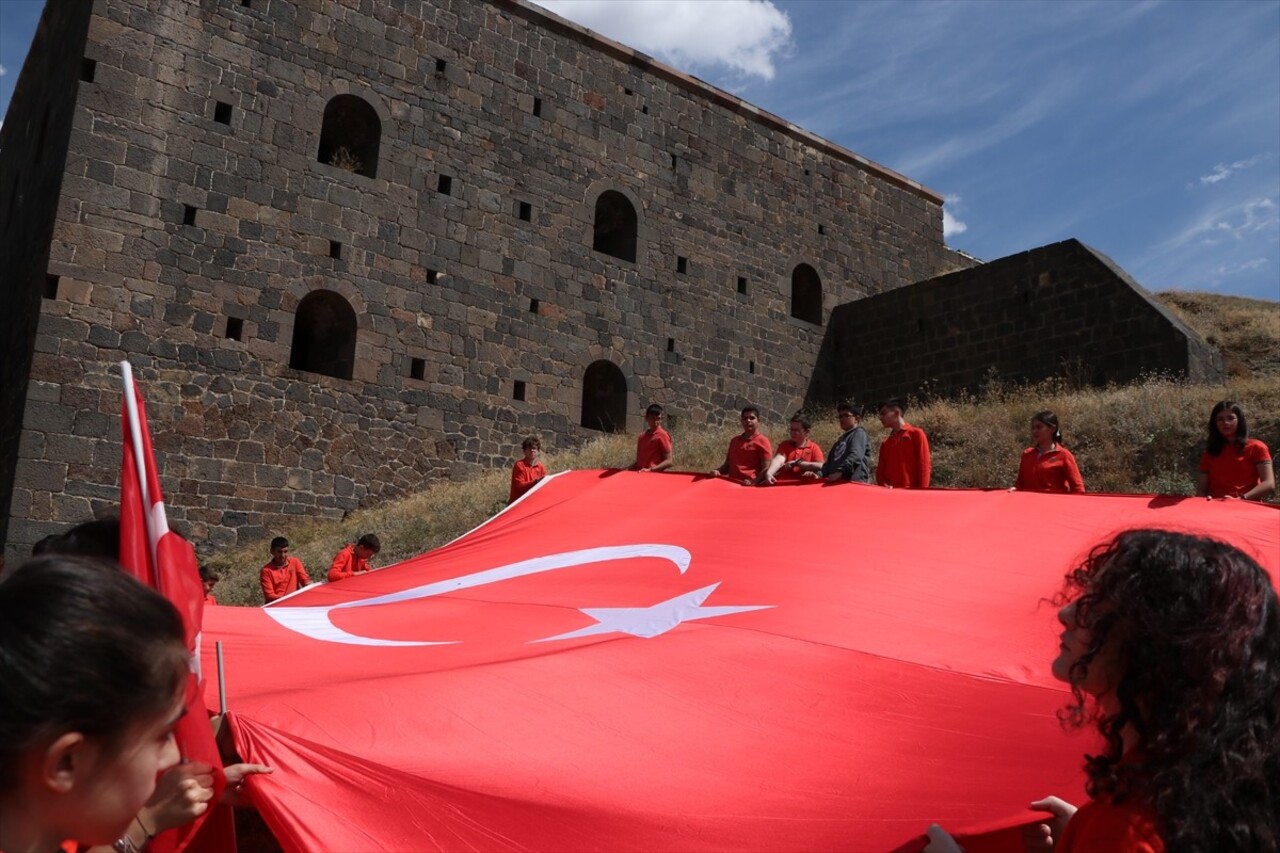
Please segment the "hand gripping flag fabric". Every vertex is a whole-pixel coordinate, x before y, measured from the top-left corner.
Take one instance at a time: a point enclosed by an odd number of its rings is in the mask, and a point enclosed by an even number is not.
[[[192,546],[169,529],[142,396],[135,383],[129,362],[121,362],[124,389],[122,415],[123,449],[120,514],[120,564],[130,573],[165,596],[181,614],[193,668],[189,680],[187,711],[174,728],[182,759],[207,763],[215,768],[215,801],[225,785],[220,759],[204,704],[200,662],[204,592]],[[230,809],[221,809],[215,819],[208,820],[209,811],[186,826],[159,834],[149,848],[159,853],[186,849],[194,841],[201,850],[235,851]],[[201,825],[207,822],[213,824],[201,832]]]
[[[213,608],[205,629],[224,643],[232,728],[243,757],[277,767],[274,776],[252,778],[255,800],[286,850],[462,850],[485,851],[920,850],[923,828],[935,821],[957,831],[970,851],[1011,849],[1030,800],[1052,793],[1083,803],[1082,755],[1096,746],[1089,733],[1065,734],[1054,717],[1069,695],[1049,674],[1061,630],[1051,603],[1065,572],[1099,541],[1125,528],[1153,526],[1213,534],[1246,550],[1276,576],[1280,555],[1280,511],[1258,504],[1144,496],[1060,495],[967,490],[888,490],[853,483],[751,489],[700,476],[583,471],[553,476],[498,516],[443,548],[360,577],[308,588],[265,609]]]

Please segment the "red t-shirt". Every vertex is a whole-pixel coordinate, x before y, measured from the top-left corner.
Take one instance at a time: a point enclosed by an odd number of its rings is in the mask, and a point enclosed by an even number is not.
[[[349,543],[336,555],[329,569],[328,580],[334,582],[351,576],[356,573],[368,572],[371,568],[366,560],[355,554],[356,543]]]
[[[1216,498],[1229,497],[1240,497],[1261,482],[1257,467],[1259,463],[1271,464],[1271,458],[1267,445],[1256,439],[1247,439],[1243,445],[1233,442],[1228,443],[1217,456],[1203,452],[1200,463],[1200,471],[1208,475],[1209,495]]]
[[[730,442],[727,456],[728,476],[738,482],[755,479],[759,472],[766,469],[773,456],[772,445],[768,438],[760,432],[748,439],[741,435],[734,436]]]
[[[659,425],[652,433],[645,431],[640,434],[637,440],[636,459],[636,470],[650,468],[660,463],[669,456],[672,450],[672,443],[668,432]]]
[[[1015,486],[1018,490],[1061,493],[1083,493],[1085,489],[1081,475],[1074,457],[1070,451],[1060,445],[1054,450],[1041,455],[1035,447],[1028,448],[1022,455]]]
[[[215,596],[211,593],[206,593],[204,600],[204,605],[217,605],[217,601]]]
[[[880,446],[876,470],[876,481],[879,485],[903,488],[925,489],[929,487],[931,474],[931,458],[927,435],[919,428],[905,423],[901,429],[893,431],[883,439]]]
[[[513,502],[528,491],[539,481],[546,476],[547,472],[543,463],[538,462],[531,466],[524,459],[516,460],[512,473],[509,502]]]
[[[813,462],[820,463],[824,461],[824,455],[821,449],[816,443],[809,441],[802,447],[792,440],[788,439],[781,442],[778,447],[777,453],[783,456],[786,463],[796,461]],[[792,481],[801,480],[804,473],[785,464],[776,474],[774,478],[780,481]]]
[[[307,573],[301,560],[292,556],[288,556],[284,567],[277,568],[270,562],[262,567],[260,574],[260,583],[265,601],[269,603],[310,583]]]
[[[1131,800],[1118,805],[1104,799],[1091,801],[1080,808],[1069,821],[1055,848],[1055,853],[1165,853],[1166,848],[1158,830],[1155,815],[1150,809]]]

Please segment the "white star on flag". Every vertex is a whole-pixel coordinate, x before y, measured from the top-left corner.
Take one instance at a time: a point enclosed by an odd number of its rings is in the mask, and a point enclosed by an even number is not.
[[[617,632],[645,638],[652,638],[672,630],[683,622],[705,619],[737,613],[771,608],[776,605],[744,606],[723,606],[703,607],[702,604],[720,584],[716,583],[648,607],[612,608],[580,608],[581,612],[595,619],[597,624],[566,633],[530,642],[547,642]]]

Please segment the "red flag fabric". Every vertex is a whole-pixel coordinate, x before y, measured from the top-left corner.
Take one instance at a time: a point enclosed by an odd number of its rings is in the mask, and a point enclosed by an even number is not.
[[[175,736],[183,759],[207,763],[215,768],[215,800],[226,784],[204,701],[200,662],[204,592],[193,547],[169,528],[142,397],[134,382],[129,362],[122,362],[124,397],[122,415],[123,451],[120,512],[120,563],[126,570],[165,596],[182,616],[193,667],[188,692],[187,711],[175,728]],[[207,812],[191,824],[159,835],[149,848],[159,853],[186,848],[211,812]],[[201,834],[203,849],[234,850],[234,835],[229,809],[216,821],[215,838]]]
[[[957,832],[971,851],[1007,849],[1032,800],[1052,793],[1082,803],[1082,754],[1096,746],[1090,734],[1064,735],[1054,715],[1069,695],[1049,674],[1060,632],[1051,597],[1067,569],[1098,541],[1125,528],[1152,526],[1211,533],[1248,551],[1275,577],[1280,567],[1280,511],[1248,502],[1116,495],[1059,495],[968,490],[907,491],[849,484],[748,488],[693,475],[581,471],[554,476],[480,528],[434,552],[334,584],[312,586],[265,609],[213,608],[205,628],[223,642],[234,738],[245,759],[274,765],[275,775],[249,779],[255,800],[286,850],[920,850],[923,828],[935,821]]]

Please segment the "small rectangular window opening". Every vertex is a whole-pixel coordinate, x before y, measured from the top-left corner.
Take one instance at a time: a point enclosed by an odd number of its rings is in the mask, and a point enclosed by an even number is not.
[[[220,102],[215,102],[214,121],[226,125],[231,124],[232,108],[230,103]]]
[[[667,338],[667,352],[675,352],[675,342],[674,338]]]
[[[329,240],[329,257],[333,259],[341,259],[342,255],[342,244],[337,241]]]
[[[688,259],[682,256],[677,256],[677,273],[682,274],[687,273],[688,263]]]
[[[755,374],[756,370],[756,366],[754,361],[749,361],[749,374]]]
[[[56,275],[46,275],[45,284],[43,292],[43,298],[48,299],[57,299],[60,281],[60,277]]]
[[[811,171],[808,167],[804,169],[804,174],[805,176],[809,176],[811,175]]]
[[[196,218],[197,208],[190,205],[184,205],[183,224],[187,226],[194,226],[196,223]]]
[[[228,317],[226,327],[225,338],[238,341],[242,340],[243,328],[243,318]]]
[[[739,276],[737,279],[737,293],[742,294],[747,294],[747,278]]]
[[[252,0],[240,0],[240,6],[247,8],[251,8]]]
[[[513,400],[520,401],[525,401],[526,397],[526,382],[521,380],[515,380],[513,387]]]
[[[539,299],[531,299],[529,305],[529,311],[535,314],[539,312],[540,304]]]
[[[443,195],[451,195],[452,185],[452,178],[447,175],[440,175],[438,179],[438,192]]]
[[[443,73],[446,69],[447,64],[445,59],[437,59],[435,62],[435,71],[438,73]]]
[[[671,168],[673,169],[677,168],[678,164],[678,156],[672,152],[671,157]]]
[[[647,115],[649,112],[648,106],[647,105],[643,105],[641,110],[643,114]]]
[[[541,98],[535,97],[533,103],[532,114],[536,117],[540,117],[542,113],[542,102]]]
[[[518,216],[520,220],[530,222],[532,217],[532,205],[527,202],[519,202],[518,207]]]
[[[85,82],[94,82],[96,71],[96,61],[89,58],[83,58],[81,65],[80,81]]]
[[[409,376],[412,379],[420,381],[424,379],[425,373],[425,360],[421,358],[411,358]]]
[[[624,87],[624,94],[629,96],[633,94],[633,90],[630,88]]]
[[[819,223],[818,228],[818,233],[821,235],[825,235],[825,225]]]
[[[439,274],[438,271],[431,269],[427,269],[426,274],[426,282],[429,284],[433,284],[437,283]]]

